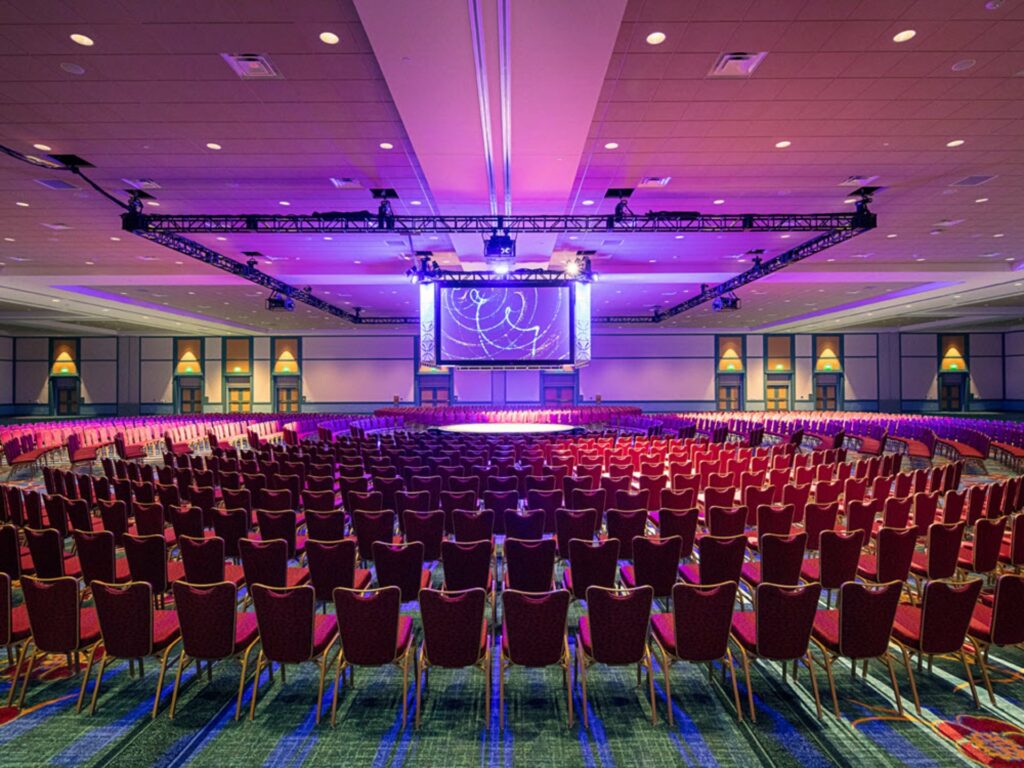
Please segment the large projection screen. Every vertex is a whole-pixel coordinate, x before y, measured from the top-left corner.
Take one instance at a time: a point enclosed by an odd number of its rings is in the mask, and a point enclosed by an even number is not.
[[[435,297],[437,353],[437,363],[441,365],[495,367],[521,365],[574,365],[574,292],[571,284],[542,285],[519,283],[462,284],[439,283]]]

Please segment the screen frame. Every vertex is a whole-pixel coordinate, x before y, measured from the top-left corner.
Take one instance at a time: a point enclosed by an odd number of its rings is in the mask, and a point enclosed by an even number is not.
[[[574,281],[564,281],[530,282],[518,280],[445,280],[434,283],[434,312],[436,344],[436,365],[457,368],[498,369],[503,368],[529,368],[575,366],[576,359],[575,286]],[[568,331],[569,335],[569,358],[557,360],[450,360],[443,357],[442,352],[443,329],[441,323],[442,306],[441,295],[441,288],[468,288],[466,287],[489,288],[530,287],[542,289],[566,289],[568,294],[569,309]]]

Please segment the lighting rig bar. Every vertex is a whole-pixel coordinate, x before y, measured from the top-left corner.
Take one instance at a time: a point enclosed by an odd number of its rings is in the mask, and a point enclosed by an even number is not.
[[[152,214],[130,211],[123,215],[123,229],[134,232],[197,234],[264,233],[325,233],[329,234],[394,232],[408,235],[473,233],[490,234],[501,232],[508,234],[539,233],[602,233],[610,231],[644,233],[813,232],[862,229],[864,225],[862,213],[772,214],[726,214],[706,215],[698,212],[676,211],[651,212],[639,216],[631,214],[599,215],[529,215],[497,216],[395,215],[365,211],[347,212],[322,212],[305,215],[258,215]]]
[[[164,232],[144,232],[136,231],[135,234],[145,239],[264,287],[283,296],[302,303],[333,316],[357,325],[374,325],[419,324],[419,318],[409,317],[364,317],[358,308],[352,312],[336,306],[313,295],[309,288],[299,289],[267,274],[252,266],[238,262],[194,241],[176,234]]]

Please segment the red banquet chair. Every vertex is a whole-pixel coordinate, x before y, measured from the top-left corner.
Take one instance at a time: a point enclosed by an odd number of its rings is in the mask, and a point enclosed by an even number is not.
[[[527,593],[514,590],[507,590],[502,593],[503,617],[501,651],[499,662],[499,726],[503,731],[505,720],[505,672],[515,666],[538,668],[557,665],[563,669],[563,684],[567,691],[568,722],[570,729],[573,725],[572,674],[572,658],[569,650],[567,624],[570,595],[565,589],[542,593]]]
[[[555,542],[551,539],[524,540],[507,538],[504,544],[504,588],[527,592],[546,592],[554,589],[554,576],[556,552]]]
[[[703,536],[697,539],[697,547],[699,559],[697,564],[686,564],[679,566],[679,576],[683,582],[691,584],[709,585],[727,582],[739,582],[748,542],[747,537],[743,534],[731,537]]]
[[[337,657],[331,715],[332,727],[336,721],[339,683],[346,669],[351,673],[355,666],[380,667],[394,664],[402,670],[403,678],[401,725],[403,729],[407,720],[409,667],[415,665],[413,624],[411,616],[400,615],[401,597],[399,588],[393,586],[370,590],[348,590],[339,588],[334,591],[335,612],[341,649]]]
[[[836,717],[841,717],[832,665],[840,657],[850,658],[854,675],[856,674],[856,661],[877,659],[887,666],[900,717],[904,714],[903,706],[892,657],[888,650],[894,620],[903,585],[897,581],[881,584],[863,584],[850,580],[840,587],[837,609],[817,611],[812,630],[812,640],[822,653]]]
[[[287,542],[280,540],[262,540],[242,539],[238,543],[246,587],[250,593],[256,584],[282,588],[305,584],[309,579],[309,571],[305,568],[288,566],[288,549]]]
[[[495,514],[493,510],[483,509],[484,510],[471,511],[455,510],[452,517],[454,540],[462,542],[476,541],[484,539],[492,540],[495,530]]]
[[[369,586],[371,579],[371,571],[356,567],[357,552],[356,542],[350,539],[323,541],[309,538],[306,551],[309,579],[314,588],[317,600],[326,612],[326,606],[333,602],[334,589],[338,588],[363,590]]]
[[[419,728],[423,683],[431,667],[454,669],[469,667],[479,669],[485,674],[484,724],[489,724],[492,683],[491,654],[487,621],[484,613],[487,599],[484,589],[472,589],[454,592],[423,589],[419,596],[423,635],[416,674],[415,727]]]
[[[91,587],[102,638],[103,655],[100,661],[90,703],[89,713],[94,715],[104,671],[110,661],[118,659],[138,660],[141,679],[143,659],[149,656],[159,656],[160,664],[151,715],[155,719],[157,713],[168,661],[171,652],[181,637],[177,612],[173,610],[154,610],[152,588],[147,582],[130,582],[126,584],[112,584],[94,581]],[[90,651],[83,686],[88,682],[99,644],[95,644]]]
[[[968,636],[977,650],[977,659],[982,671],[982,676],[992,704],[996,703],[992,687],[988,665],[988,653],[991,646],[1012,646],[1024,643],[1024,576],[1017,574],[1002,574],[997,578],[991,606],[984,601],[978,603],[974,608],[968,631]]]
[[[916,653],[921,657],[928,656],[930,661],[936,655],[953,655],[959,657],[965,671],[976,709],[980,704],[970,667],[963,650],[974,608],[981,590],[982,579],[974,578],[964,582],[941,580],[930,581],[924,586],[922,602],[918,605],[901,604],[897,609],[892,638],[901,649],[917,713],[921,714],[920,701],[910,661],[911,654]]]
[[[249,717],[250,721],[254,719],[260,675],[265,662],[270,670],[275,661],[283,668],[285,664],[297,664],[314,660],[319,666],[319,688],[315,706],[315,723],[320,724],[324,684],[329,654],[338,638],[338,627],[335,615],[317,615],[315,593],[312,586],[274,587],[257,584],[251,588],[259,632],[260,646],[254,675]]]
[[[7,701],[10,705],[21,669],[25,666],[25,677],[16,708],[22,710],[33,667],[37,660],[51,656],[73,656],[77,674],[81,652],[90,648],[100,640],[99,622],[94,607],[81,607],[81,597],[76,579],[65,575],[51,580],[25,576],[21,581],[31,636],[21,646],[13,677],[12,688]],[[75,710],[80,711],[88,679],[84,675]]]
[[[616,508],[608,510],[606,526],[607,530],[607,538],[617,539],[620,543],[620,556],[624,559],[633,560],[633,539],[639,537],[643,537],[646,531],[648,513],[645,508]]]
[[[614,587],[619,553],[619,543],[617,539],[610,539],[596,542],[589,539],[573,539],[568,542],[569,565],[562,574],[562,584],[575,600],[585,600],[586,592],[591,586]]]
[[[19,659],[21,654],[20,645],[29,639],[31,635],[27,610],[24,603],[13,608],[12,579],[8,573],[0,571],[0,646],[5,647],[10,654],[12,647],[18,647]],[[20,665],[11,669],[12,681],[6,705],[10,708],[17,685],[17,675]]]
[[[130,580],[130,573],[126,557],[117,559],[114,536],[110,531],[97,531],[93,532],[75,531],[73,535],[85,586],[90,586],[94,580],[110,583],[122,583]]]
[[[259,635],[255,613],[236,610],[239,596],[237,587],[227,581],[214,584],[193,584],[179,580],[173,586],[175,607],[181,634],[181,646],[171,699],[170,719],[173,720],[177,705],[182,673],[188,662],[207,662],[207,675],[212,675],[212,663],[227,658],[242,657],[242,672],[239,676],[239,691],[234,704],[234,719],[238,720],[242,713],[242,695],[245,689],[246,675],[249,665],[249,656]]]
[[[506,513],[504,523],[506,537],[527,540],[539,539],[543,538],[545,523],[545,511],[540,509],[526,509],[519,511],[510,511]]]
[[[819,542],[819,556],[815,558],[805,558],[800,569],[800,577],[808,582],[819,582],[826,593],[827,606],[831,608],[831,592],[846,583],[855,580],[864,536],[864,530],[855,530],[846,532],[831,530],[822,531]]]
[[[676,662],[703,663],[721,662],[724,670],[726,660],[732,681],[733,696],[738,719],[742,722],[743,716],[739,696],[736,671],[729,642],[733,611],[737,589],[736,582],[702,585],[676,583],[672,589],[672,612],[651,615],[651,629],[655,644],[661,654],[669,726],[674,725],[670,675],[671,666]]]
[[[422,543],[416,542],[404,544],[389,544],[377,541],[373,543],[373,550],[377,581],[380,587],[395,586],[400,589],[402,604],[415,601],[420,591],[430,586],[431,578],[431,571],[423,568],[424,558],[424,547]]]
[[[594,586],[589,587],[586,593],[587,615],[580,617],[576,648],[583,702],[582,713],[584,728],[589,728],[587,687],[588,667],[598,663],[615,666],[637,665],[638,679],[642,667],[646,668],[650,700],[652,725],[657,725],[657,716],[653,677],[653,669],[648,642],[654,588],[646,585],[627,589],[616,589]]]
[[[782,586],[763,582],[755,590],[753,611],[734,614],[731,636],[740,653],[744,671],[751,720],[757,722],[750,671],[750,660],[762,659],[782,662],[802,660],[808,667],[819,721],[822,715],[820,700],[809,644],[821,587],[816,583],[798,586]]]
[[[238,587],[245,583],[244,569],[240,566],[226,563],[224,540],[215,536],[203,538],[182,537],[179,541],[180,554],[184,569],[184,580],[193,585],[215,584],[226,581]]]
[[[631,589],[640,586],[651,586],[655,598],[666,599],[671,597],[672,589],[678,578],[678,572],[682,543],[681,537],[658,538],[647,538],[637,536],[632,543],[633,555],[633,564],[620,567],[620,578],[624,586]]]

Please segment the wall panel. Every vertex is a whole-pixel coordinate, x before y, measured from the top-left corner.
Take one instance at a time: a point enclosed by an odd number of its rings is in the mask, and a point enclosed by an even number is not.
[[[877,353],[877,337],[873,334],[848,334],[843,337],[843,347],[845,356],[850,357],[875,356]]]
[[[366,359],[414,359],[413,336],[340,336],[336,337],[324,336],[308,336],[302,340],[302,355],[304,360],[353,358]]]
[[[714,362],[713,358],[699,359],[667,359],[637,358],[633,359],[596,359],[588,366],[580,370],[580,394],[590,400],[600,393],[605,402],[714,401]]]
[[[648,357],[657,358],[678,357],[713,357],[715,353],[715,336],[711,334],[684,335],[680,334],[594,334],[592,342],[594,359]]]
[[[169,360],[157,361],[143,359],[140,364],[140,403],[173,403],[173,365]]]
[[[506,385],[506,401],[510,403],[539,403],[541,398],[540,387],[541,375],[539,371],[514,371],[510,370],[505,373]]]
[[[1003,382],[1002,357],[975,357],[973,353],[973,336],[972,338],[971,356],[969,362],[971,393],[975,398],[989,400],[1003,400]]]
[[[49,400],[49,363],[45,360],[25,360],[18,358],[15,371],[16,377],[14,392],[14,402],[18,404],[47,404]]]
[[[310,360],[303,358],[303,391],[309,403],[362,403],[377,404],[391,401],[396,394],[405,402],[411,402],[413,398],[414,371],[409,360],[378,360],[368,361],[346,360]]]
[[[934,356],[928,357],[904,357],[901,362],[902,400],[937,400],[937,362]]]
[[[79,365],[82,397],[84,404],[111,404],[117,402],[117,360],[103,361],[83,360]]]
[[[848,358],[844,361],[844,400],[851,401],[878,400],[878,367],[877,360],[873,358]]]
[[[455,370],[453,376],[455,395],[459,404],[491,403],[493,391],[491,371],[477,370]]]

